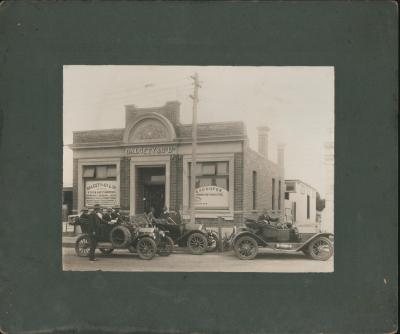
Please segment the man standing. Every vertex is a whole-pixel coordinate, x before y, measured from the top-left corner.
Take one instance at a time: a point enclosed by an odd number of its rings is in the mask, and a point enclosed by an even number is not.
[[[95,251],[97,243],[98,235],[100,227],[100,225],[102,221],[102,216],[100,212],[100,205],[96,203],[93,210],[89,216],[89,239],[90,243],[89,260],[92,261],[96,261],[95,255]]]

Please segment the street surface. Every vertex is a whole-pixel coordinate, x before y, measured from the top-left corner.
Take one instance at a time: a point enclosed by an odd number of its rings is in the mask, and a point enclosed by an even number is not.
[[[169,256],[165,257],[156,256],[151,260],[142,260],[135,254],[130,253],[126,250],[116,250],[110,255],[103,255],[96,249],[96,256],[99,261],[91,262],[86,258],[76,256],[74,249],[63,247],[63,270],[70,271],[111,271],[134,272],[289,272],[332,272],[334,265],[333,257],[326,261],[318,261],[312,260],[304,256],[303,253],[291,253],[284,251],[279,252],[268,249],[259,249],[259,253],[255,259],[250,261],[240,260],[236,257],[233,251],[220,253],[216,252],[212,253],[206,253],[202,255],[193,255],[186,253],[183,249],[179,249]]]

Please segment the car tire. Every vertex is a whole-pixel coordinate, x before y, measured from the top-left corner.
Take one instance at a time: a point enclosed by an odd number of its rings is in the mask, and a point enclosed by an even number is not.
[[[216,251],[216,250],[218,246],[218,241],[219,241],[217,236],[213,235],[212,235],[208,238],[207,251],[208,252],[212,252]]]
[[[151,260],[155,255],[157,251],[157,247],[155,241],[152,239],[148,237],[143,237],[138,241],[136,249],[138,254],[141,259],[147,260]]]
[[[167,236],[166,236],[164,240],[161,240],[158,246],[158,254],[161,256],[168,256],[172,253],[174,245],[173,239]]]
[[[255,258],[258,252],[258,246],[257,241],[253,238],[249,236],[243,236],[238,239],[234,244],[234,250],[237,257],[242,260],[251,260]]]
[[[107,255],[111,254],[112,253],[114,249],[112,248],[99,248],[99,250],[100,250],[102,254]]]
[[[306,247],[301,250],[305,256],[310,257],[310,252],[309,254],[308,246]]]
[[[187,242],[187,246],[190,250],[191,254],[198,255],[204,254],[207,250],[208,243],[207,239],[205,235],[197,232],[198,233],[193,233],[188,237]]]
[[[312,259],[321,261],[325,261],[329,259],[333,254],[333,246],[331,242],[328,238],[324,237],[317,237],[308,244],[307,248],[308,254]]]
[[[114,248],[126,248],[131,242],[131,240],[132,236],[130,231],[127,227],[123,226],[116,226],[111,230],[110,235],[110,239],[112,244]]]
[[[87,257],[89,256],[90,248],[90,243],[89,236],[85,234],[78,237],[75,243],[75,251],[77,256],[82,257]]]

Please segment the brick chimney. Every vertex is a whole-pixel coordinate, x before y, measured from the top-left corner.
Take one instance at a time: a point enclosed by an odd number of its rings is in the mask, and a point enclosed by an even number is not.
[[[164,110],[165,108],[164,116],[166,116],[174,125],[179,123],[180,121],[180,102],[178,101],[169,101],[165,103]]]
[[[270,129],[267,126],[257,127],[258,133],[258,152],[262,155],[267,159],[268,159],[268,134]]]
[[[129,124],[137,117],[147,113],[152,112],[158,113],[164,116],[169,120],[170,120],[174,126],[180,122],[180,102],[176,101],[167,101],[163,106],[157,107],[138,108],[133,104],[129,105],[125,105],[125,125]]]
[[[282,169],[284,169],[284,162],[285,144],[283,143],[279,143],[278,146],[277,150],[278,166]]]
[[[135,105],[133,104],[129,105],[125,105],[125,126],[126,126],[133,121],[132,120],[136,117],[137,113],[137,109]]]

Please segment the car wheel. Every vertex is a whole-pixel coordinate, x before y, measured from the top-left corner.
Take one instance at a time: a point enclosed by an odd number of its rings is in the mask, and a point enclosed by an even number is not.
[[[172,239],[170,237],[166,236],[165,239],[161,240],[158,246],[158,254],[161,256],[168,256],[172,253],[174,245],[174,243]]]
[[[234,246],[234,250],[237,257],[242,260],[250,260],[255,258],[258,252],[258,246],[257,241],[253,238],[249,236],[244,236],[240,238],[235,242]]]
[[[131,241],[132,236],[130,231],[127,227],[123,226],[116,226],[111,230],[110,235],[110,239],[112,244],[114,248],[125,248]]]
[[[155,256],[157,249],[157,248],[156,244],[154,240],[148,237],[143,237],[138,241],[137,246],[137,252],[140,258],[146,260],[150,260]]]
[[[112,253],[114,249],[112,248],[99,248],[99,250],[100,250],[102,254],[108,255]]]
[[[195,255],[200,255],[206,252],[208,244],[207,238],[201,233],[193,233],[188,237],[187,244],[187,245],[191,253]]]
[[[86,257],[89,255],[90,247],[90,241],[88,236],[86,235],[82,235],[78,237],[75,244],[75,251],[78,257]]]
[[[310,255],[308,248],[307,246],[306,248],[302,249],[303,254],[309,257]]]
[[[212,235],[207,238],[208,239],[207,252],[213,252],[217,249],[218,243],[218,237],[214,236],[216,235]]]
[[[328,238],[324,237],[318,237],[310,242],[307,248],[310,257],[315,260],[325,261],[327,260],[332,256],[333,252],[333,247],[331,242]]]

